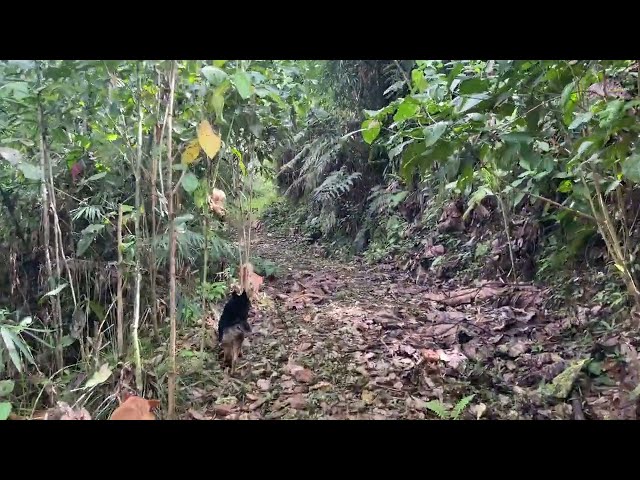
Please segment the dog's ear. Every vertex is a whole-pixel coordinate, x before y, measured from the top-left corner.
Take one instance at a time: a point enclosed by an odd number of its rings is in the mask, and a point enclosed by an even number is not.
[[[149,399],[151,400],[147,400],[150,410],[151,410],[158,407],[160,405],[160,401],[156,399]]]

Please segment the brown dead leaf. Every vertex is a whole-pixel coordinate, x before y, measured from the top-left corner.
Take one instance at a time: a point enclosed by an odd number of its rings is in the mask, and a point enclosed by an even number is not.
[[[529,350],[529,345],[522,341],[518,341],[511,345],[508,349],[507,354],[512,358],[516,358],[525,353]]]
[[[440,245],[434,245],[436,246],[431,246],[426,248],[424,253],[424,257],[428,259],[437,257],[441,256],[445,254],[445,250],[444,246]]]
[[[232,411],[232,406],[227,404],[218,404],[213,406],[213,410],[217,416],[228,416]]]
[[[211,418],[212,417],[206,415],[203,413],[193,409],[189,409],[188,412],[194,420],[210,420]]]
[[[456,369],[463,363],[467,360],[466,356],[456,348],[446,351],[442,350],[438,350],[439,358],[448,365],[455,369]]]
[[[291,362],[290,362],[286,364],[285,369],[285,370],[288,374],[293,376],[297,371],[305,369],[304,368],[304,367]]]
[[[268,391],[270,388],[270,380],[268,379],[260,379],[257,381],[257,385],[260,390],[264,391]]]
[[[451,306],[458,306],[460,305],[483,301],[500,296],[506,289],[495,286],[490,286],[487,285],[475,288],[468,288],[460,289],[454,292],[445,293],[429,293],[425,295],[425,299]]]
[[[257,400],[251,404],[248,407],[250,411],[253,411],[259,408],[269,399],[268,395]]]
[[[305,368],[303,368],[292,373],[293,376],[298,382],[307,384],[312,383],[315,377],[314,373],[310,370]]]
[[[309,390],[313,391],[314,390],[326,389],[330,389],[334,386],[330,383],[325,381],[321,381],[314,385],[309,387]]]
[[[287,380],[285,381],[284,381],[280,384],[283,389],[286,390],[291,390],[296,387],[296,383],[292,380]]]
[[[426,362],[434,363],[439,361],[440,360],[440,356],[439,352],[432,350],[428,349],[424,349],[421,351],[422,357]]]
[[[298,395],[291,396],[287,401],[288,405],[292,408],[297,410],[301,410],[302,409],[306,406],[307,402],[306,396],[302,394],[296,394]]]

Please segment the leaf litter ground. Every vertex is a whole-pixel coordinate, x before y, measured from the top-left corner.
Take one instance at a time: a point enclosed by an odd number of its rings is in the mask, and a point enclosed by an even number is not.
[[[460,418],[513,419],[566,419],[599,418],[635,418],[639,365],[636,349],[639,340],[613,330],[593,336],[587,326],[596,321],[601,309],[579,307],[577,316],[554,315],[544,309],[545,290],[531,285],[509,285],[487,282],[469,286],[429,279],[422,285],[390,264],[371,266],[356,260],[350,263],[326,259],[299,238],[268,233],[255,238],[254,253],[281,266],[278,279],[265,282],[260,300],[251,311],[252,334],[245,342],[244,354],[233,377],[221,369],[215,337],[216,322],[209,317],[207,346],[204,358],[198,356],[202,328],[184,331],[180,339],[181,419],[437,419],[434,410],[451,411],[462,398],[475,395]]]

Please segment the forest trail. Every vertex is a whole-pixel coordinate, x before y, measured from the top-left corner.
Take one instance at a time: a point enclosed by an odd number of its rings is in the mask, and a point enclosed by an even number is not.
[[[254,254],[277,264],[281,270],[275,280],[266,280],[262,290],[263,299],[253,307],[250,320],[253,328],[233,378],[221,370],[216,348],[194,381],[183,385],[184,400],[181,418],[210,419],[413,419],[438,418],[433,409],[447,415],[463,398],[474,395],[459,418],[572,418],[582,411],[569,397],[576,374],[570,374],[572,361],[593,345],[589,342],[560,341],[568,320],[545,317],[539,305],[546,293],[528,285],[507,286],[494,283],[463,290],[430,277],[420,285],[407,274],[386,265],[369,266],[357,260],[349,263],[324,258],[319,248],[294,235],[262,233],[254,241]],[[549,403],[539,394],[540,381],[550,382],[563,372],[567,372],[550,394],[562,400]],[[197,331],[181,340],[182,347],[199,343]]]

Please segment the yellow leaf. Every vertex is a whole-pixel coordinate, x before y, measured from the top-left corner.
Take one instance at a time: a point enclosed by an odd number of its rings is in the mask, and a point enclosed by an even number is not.
[[[213,130],[210,124],[207,120],[203,120],[199,125],[197,131],[198,138],[200,145],[210,159],[212,159],[219,151],[221,147],[221,139]]]
[[[183,152],[181,158],[181,164],[188,165],[194,163],[198,156],[200,152],[200,147],[199,142],[196,138],[189,143]]]

